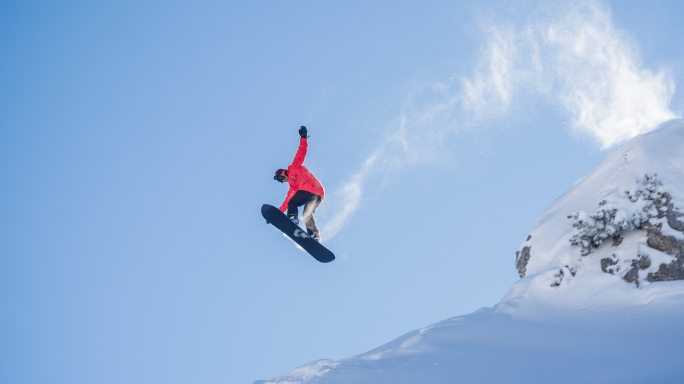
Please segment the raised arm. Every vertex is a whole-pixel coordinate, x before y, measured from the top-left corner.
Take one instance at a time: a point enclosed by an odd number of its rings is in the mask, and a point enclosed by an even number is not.
[[[308,135],[307,129],[304,125],[299,128],[300,141],[298,149],[293,160],[292,165],[296,167],[302,166],[306,156],[308,149],[308,139],[307,141]]]
[[[300,141],[299,146],[292,163],[292,166],[298,167],[303,165],[308,149],[308,140],[305,138],[300,138]]]

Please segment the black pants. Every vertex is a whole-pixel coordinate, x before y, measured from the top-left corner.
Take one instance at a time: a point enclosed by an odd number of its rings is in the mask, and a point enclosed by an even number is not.
[[[316,238],[319,238],[319,232],[315,224],[313,217],[314,212],[322,200],[320,196],[304,190],[298,190],[288,203],[287,215],[291,218],[298,218],[298,207],[304,206],[302,217],[308,234]]]

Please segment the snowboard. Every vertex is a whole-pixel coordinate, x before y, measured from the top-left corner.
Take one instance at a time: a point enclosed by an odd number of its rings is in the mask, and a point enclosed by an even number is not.
[[[264,204],[261,208],[261,213],[267,223],[271,224],[282,232],[299,245],[318,261],[322,263],[327,263],[332,261],[336,258],[333,253],[317,241],[310,237],[305,230],[303,230],[293,222],[283,213],[277,208],[268,204]]]

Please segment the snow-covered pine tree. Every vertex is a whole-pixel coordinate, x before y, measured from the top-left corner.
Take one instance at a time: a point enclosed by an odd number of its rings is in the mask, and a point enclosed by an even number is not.
[[[633,191],[625,191],[626,201],[617,200],[609,203],[606,199],[599,202],[599,208],[592,214],[583,211],[579,211],[567,216],[571,221],[571,225],[575,230],[569,241],[572,246],[580,247],[581,255],[585,256],[591,253],[592,249],[596,249],[609,239],[618,240],[623,233],[636,229],[640,229],[653,218],[661,218],[667,210],[670,199],[669,194],[663,190],[663,183],[657,178],[657,174],[647,174],[642,178],[637,180],[637,188]]]

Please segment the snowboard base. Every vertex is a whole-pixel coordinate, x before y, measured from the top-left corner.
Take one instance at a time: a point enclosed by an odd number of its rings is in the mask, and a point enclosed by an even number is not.
[[[293,222],[283,213],[277,208],[268,204],[264,204],[261,208],[261,213],[267,223],[274,226],[300,246],[319,262],[326,263],[333,261],[335,257],[333,253],[317,241],[312,238],[305,230],[303,230]]]

